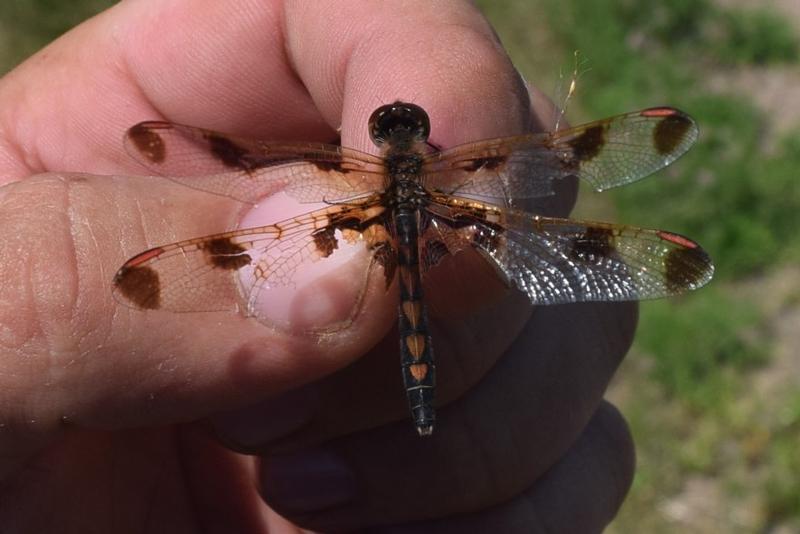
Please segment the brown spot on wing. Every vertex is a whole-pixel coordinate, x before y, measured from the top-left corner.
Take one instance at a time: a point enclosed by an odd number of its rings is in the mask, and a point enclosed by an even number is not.
[[[464,170],[469,171],[476,171],[480,169],[494,170],[504,164],[507,158],[504,156],[489,156],[487,157],[476,158],[472,160],[468,164],[464,166]]]
[[[253,164],[247,157],[247,150],[239,146],[232,140],[216,133],[206,131],[204,135],[209,144],[210,149],[213,154],[223,165],[233,168],[242,169],[248,171],[254,168]]]
[[[387,241],[375,247],[374,261],[383,267],[385,280],[386,289],[389,288],[394,278],[397,266],[397,257],[393,248]]]
[[[363,209],[359,208],[344,209],[339,212],[328,214],[327,225],[316,230],[312,235],[316,249],[322,258],[330,256],[338,247],[338,240],[335,234],[337,229],[341,231],[343,237],[347,242],[355,243],[359,237],[363,237],[367,246],[371,250],[376,250],[388,243],[389,235],[385,229],[383,220],[372,223],[372,219],[379,218],[384,211],[384,207],[380,207],[376,214],[372,214],[372,208]],[[384,266],[389,266],[391,257],[387,256],[383,257],[387,262]],[[380,254],[387,254],[392,251],[381,251]],[[388,275],[393,277],[393,264],[392,269]],[[387,284],[392,281],[388,278]]]
[[[385,220],[380,220],[367,226],[362,233],[362,235],[367,245],[371,249],[376,248],[391,240],[390,234],[387,230],[385,224]]]
[[[151,267],[144,265],[126,266],[121,268],[114,277],[114,284],[122,295],[138,307],[144,309],[156,309],[160,307],[160,283],[158,275]]]
[[[700,248],[692,248],[690,249],[682,248],[670,251],[665,259],[665,272],[667,288],[671,291],[676,292],[682,292],[688,288],[692,288],[702,280],[707,274],[710,267],[710,259],[706,253]]]
[[[572,148],[574,159],[578,161],[587,161],[596,157],[600,152],[605,143],[606,126],[598,124],[587,128],[579,135],[568,142],[568,145]]]
[[[246,249],[241,245],[233,242],[228,238],[217,238],[208,241],[200,246],[205,252],[212,265],[219,268],[227,270],[235,270],[245,266],[251,263],[251,257],[246,253]]]
[[[655,148],[660,154],[665,155],[673,153],[685,138],[687,132],[692,126],[692,122],[686,117],[680,114],[677,113],[665,116],[657,125],[654,129],[653,134],[653,140]]]
[[[139,123],[129,129],[127,134],[129,138],[133,143],[140,154],[149,161],[157,164],[161,163],[165,160],[166,150],[164,142],[160,134],[149,127],[147,123]]]
[[[334,250],[338,248],[338,241],[335,236],[335,226],[330,225],[315,231],[312,235],[317,250],[322,258],[326,258],[332,254]]]
[[[335,152],[335,155],[332,151],[326,155],[326,159],[324,160],[319,159],[319,155],[316,153],[311,153],[307,155],[303,155],[300,159],[307,159],[321,171],[336,171],[342,173],[348,172],[348,170],[344,168],[341,154]]]
[[[421,259],[423,272],[426,272],[440,263],[443,258],[449,254],[449,251],[446,244],[440,240],[436,239],[430,239],[425,244],[424,250]]]
[[[660,237],[681,246],[670,251],[666,256],[664,260],[665,275],[667,288],[673,292],[681,292],[694,287],[706,278],[712,268],[711,260],[707,253],[692,241],[682,236],[666,232],[659,232]]]
[[[614,251],[613,234],[610,229],[593,227],[589,227],[584,234],[579,235],[573,238],[570,253],[571,259],[579,261],[596,260],[600,258],[608,257]]]

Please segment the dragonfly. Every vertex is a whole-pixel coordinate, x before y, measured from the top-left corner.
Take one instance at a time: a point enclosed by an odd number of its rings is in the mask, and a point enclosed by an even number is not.
[[[521,201],[553,196],[557,182],[577,177],[597,191],[632,183],[671,164],[691,147],[698,137],[698,126],[690,116],[671,107],[654,107],[556,131],[480,140],[442,150],[430,142],[430,116],[419,105],[398,101],[375,109],[366,125],[379,156],[334,144],[251,140],[172,122],[146,121],[129,128],[125,136],[125,149],[148,170],[187,186],[253,204],[280,190],[302,203],[319,202],[324,206],[276,223],[252,228],[242,228],[153,247],[132,257],[115,274],[113,283],[116,300],[136,309],[196,312],[234,309],[260,319],[259,302],[275,288],[293,287],[300,266],[330,259],[341,244],[353,244],[366,252],[364,285],[376,280],[388,291],[398,285],[399,348],[402,376],[413,424],[421,437],[432,434],[435,423],[434,397],[436,370],[424,289],[427,274],[445,258],[471,249],[488,262],[506,285],[525,294],[533,306],[596,301],[626,301],[667,297],[698,289],[711,280],[715,268],[708,254],[692,239],[670,231],[547,216],[520,209]],[[356,315],[363,298],[352,304]]]

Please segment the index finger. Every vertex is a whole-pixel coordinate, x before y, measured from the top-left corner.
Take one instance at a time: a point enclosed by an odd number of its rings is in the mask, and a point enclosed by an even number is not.
[[[471,4],[462,1],[393,3],[342,1],[332,10],[328,4],[269,0],[160,2],[148,0],[120,3],[57,40],[3,79],[0,86],[0,150],[8,168],[4,181],[48,170],[104,173],[141,172],[121,151],[119,137],[127,127],[144,119],[161,118],[264,139],[330,139],[340,126],[345,145],[372,151],[364,127],[369,113],[380,105],[402,99],[422,105],[431,115],[437,144],[444,145],[521,131],[528,124],[527,93],[488,24]]]

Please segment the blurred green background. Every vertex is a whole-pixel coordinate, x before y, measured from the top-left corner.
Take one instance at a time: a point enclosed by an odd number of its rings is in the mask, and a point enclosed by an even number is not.
[[[540,0],[482,0],[478,3],[490,19],[523,75],[562,104],[578,58],[577,94],[569,101],[567,118],[574,124],[654,105],[672,105],[691,113],[701,125],[701,137],[696,147],[670,169],[638,184],[600,195],[582,191],[576,215],[681,232],[701,242],[715,260],[718,273],[710,286],[684,298],[642,303],[638,338],[608,393],[629,420],[637,446],[638,466],[634,486],[610,532],[676,533],[800,532],[800,261],[800,2],[793,0],[749,2],[745,0]],[[4,0],[0,6],[0,72],[4,72],[67,29],[114,2],[99,0]]]

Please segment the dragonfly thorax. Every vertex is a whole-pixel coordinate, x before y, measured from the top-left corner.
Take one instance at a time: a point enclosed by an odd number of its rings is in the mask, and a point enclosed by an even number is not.
[[[413,181],[417,181],[421,171],[423,162],[423,158],[421,154],[411,151],[407,152],[403,151],[392,151],[385,156],[385,163],[390,181],[398,181],[402,180]]]
[[[394,181],[386,191],[386,204],[393,209],[419,209],[429,202],[430,194],[417,180],[399,179]]]

